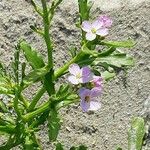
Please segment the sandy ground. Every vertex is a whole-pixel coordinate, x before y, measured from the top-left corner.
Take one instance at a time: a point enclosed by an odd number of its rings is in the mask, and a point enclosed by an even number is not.
[[[143,110],[143,104],[150,94],[149,95],[150,87],[150,0],[96,0],[95,1],[93,12],[97,17],[101,13],[110,15],[113,20],[113,26],[110,32],[108,39],[121,40],[131,38],[135,40],[137,44],[134,48],[125,51],[130,54],[136,59],[136,63],[134,67],[128,70],[127,78],[122,71],[114,80],[104,85],[103,94],[101,98],[102,106],[101,110],[92,114],[88,114],[82,113],[80,108],[78,105],[74,105],[70,108],[66,108],[61,111],[64,123],[58,139],[65,144],[67,150],[72,145],[86,144],[90,150],[115,150],[116,146],[120,146],[125,150],[127,149],[127,131],[130,121],[133,116],[139,116]],[[14,49],[14,45],[18,40],[18,38],[24,38],[35,47],[46,57],[45,50],[45,46],[40,38],[30,30],[29,25],[36,24],[41,27],[40,18],[34,12],[30,3],[24,0],[0,0],[0,60],[4,62],[9,67]],[[54,55],[56,67],[60,66],[68,59],[67,50],[69,46],[66,44],[71,44],[78,45],[78,43],[80,36],[78,29],[73,25],[77,19],[77,0],[64,0],[64,1],[58,10],[54,20],[52,32],[55,45],[55,53]],[[52,150],[51,146],[48,142],[47,130],[45,126],[39,134],[45,150]],[[28,92],[28,96],[30,97],[31,92]],[[150,147],[145,149],[150,149]],[[35,93],[36,89],[34,89]]]

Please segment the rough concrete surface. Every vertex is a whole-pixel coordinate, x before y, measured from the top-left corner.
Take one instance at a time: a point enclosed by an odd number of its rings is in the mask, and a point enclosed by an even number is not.
[[[59,140],[64,143],[67,150],[72,145],[86,144],[90,150],[115,150],[116,146],[121,146],[123,150],[127,150],[127,131],[132,117],[136,116],[140,116],[143,111],[143,104],[150,94],[149,95],[150,87],[150,0],[96,0],[92,11],[96,18],[100,13],[109,15],[113,20],[113,25],[110,31],[110,35],[106,38],[117,40],[123,40],[129,38],[134,39],[137,43],[135,47],[131,49],[125,49],[126,52],[130,54],[135,58],[136,62],[135,66],[129,70],[126,79],[122,72],[113,80],[104,84],[103,94],[101,98],[102,106],[101,110],[92,114],[83,113],[78,105],[73,105],[72,107],[63,109],[61,113],[63,117],[63,125],[59,135]],[[37,26],[41,26],[41,20],[34,11],[29,1],[21,0],[0,0],[0,60],[9,66],[13,54],[14,46],[18,40],[18,38],[24,38],[40,51],[46,59],[45,46],[43,40],[30,30],[29,25],[36,24]],[[69,58],[67,54],[68,44],[80,45],[76,42],[78,42],[81,34],[74,24],[77,20],[77,0],[65,0],[60,6],[54,19],[52,32],[55,46],[55,53],[54,55],[56,67],[61,66]],[[48,142],[48,136],[46,131],[47,129],[43,126],[43,128],[39,135],[45,150],[52,150],[51,146]],[[149,150],[150,147],[145,146],[145,149]]]

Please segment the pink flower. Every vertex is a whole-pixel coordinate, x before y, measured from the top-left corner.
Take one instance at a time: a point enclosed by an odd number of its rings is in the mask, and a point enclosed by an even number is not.
[[[94,111],[95,111],[101,108],[101,105],[99,101],[98,103],[98,97],[101,93],[101,92],[98,88],[94,88],[90,90],[91,89],[81,88],[79,92],[79,95],[81,99],[80,105],[83,111],[83,112]]]
[[[96,37],[96,35],[104,36],[108,35],[108,30],[105,26],[104,28],[103,22],[102,22],[98,20],[97,20],[92,23],[88,21],[84,21],[82,24],[82,30],[86,32],[86,39],[90,41],[94,40]]]
[[[93,80],[90,82],[94,85],[92,86],[99,88],[101,91],[102,89],[102,77],[98,76],[93,76]]]
[[[107,16],[105,15],[103,15],[99,17],[98,20],[102,23],[104,28],[108,28],[111,27],[112,23],[112,19],[111,19]]]
[[[71,82],[71,83],[76,85],[80,83],[86,83],[92,80],[93,79],[93,75],[91,71],[90,72],[90,68],[86,66],[80,69],[80,67],[76,64],[72,64],[71,66],[70,64],[69,71],[71,75],[68,77],[69,82]]]

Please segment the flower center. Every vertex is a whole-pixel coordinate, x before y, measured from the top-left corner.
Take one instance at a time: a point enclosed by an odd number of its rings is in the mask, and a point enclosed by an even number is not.
[[[96,29],[94,27],[91,31],[93,31],[91,32],[95,34],[96,33]]]
[[[81,74],[79,72],[76,76],[76,78],[80,79],[81,78]]]
[[[90,101],[90,96],[85,96],[85,101],[88,102]]]

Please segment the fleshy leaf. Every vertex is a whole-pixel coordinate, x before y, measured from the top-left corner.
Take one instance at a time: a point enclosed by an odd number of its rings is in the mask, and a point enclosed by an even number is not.
[[[0,76],[0,94],[7,94],[5,95],[13,94],[13,87],[11,81],[6,77]]]
[[[96,66],[97,65],[100,63],[106,63],[111,66],[114,66],[120,68],[126,66],[130,66],[134,65],[134,61],[132,57],[125,55],[127,54],[121,53],[119,54],[109,55],[109,56],[97,58],[94,62]]]
[[[53,109],[52,111],[51,109],[48,120],[49,135],[49,140],[52,141],[56,141],[60,128],[62,123],[57,111]]]
[[[0,111],[4,112],[4,113],[8,112],[8,110],[5,103],[2,101],[4,100],[0,100]]]
[[[141,150],[142,148],[143,140],[145,133],[145,126],[144,119],[139,117],[135,118],[134,117],[131,123],[131,127],[128,132],[128,150]]]
[[[62,99],[61,97],[59,101],[56,101],[55,105],[56,107],[56,109],[61,109],[59,108],[67,106],[78,101],[78,95],[76,94],[70,94],[69,96],[67,95],[68,96]]]
[[[121,150],[123,149],[119,147],[115,150]]]
[[[78,146],[80,147],[76,147],[74,146],[69,149],[71,150],[87,150],[87,147],[83,145]]]
[[[69,52],[72,58],[74,58],[75,57],[77,52],[77,48],[72,46],[69,50]]]
[[[116,72],[114,72],[105,71],[101,73],[101,77],[106,80],[109,80],[113,78],[113,76],[114,78],[116,74],[114,73]]]
[[[64,97],[68,95],[68,92],[70,95],[69,90],[69,84],[64,84],[66,85],[62,84],[62,86],[61,84],[56,94],[57,97]]]
[[[42,56],[28,44],[24,41],[20,43],[20,47],[23,51],[26,58],[26,59],[32,67],[33,69],[37,69],[41,68],[45,66]]]
[[[87,2],[89,1],[87,0],[78,0],[79,8],[81,22],[85,20],[88,20],[89,18],[90,8],[91,10],[92,4]]]
[[[130,48],[134,46],[135,44],[136,43],[132,40],[122,41],[105,41],[105,40],[100,43],[103,45],[112,46],[117,48],[118,47]]]
[[[63,147],[64,146],[60,143],[57,143],[56,145],[56,149],[54,150],[64,150]]]
[[[24,87],[25,86],[27,86],[35,82],[42,80],[43,77],[49,72],[49,68],[47,67],[42,67],[44,68],[37,69],[29,73],[23,80]]]

